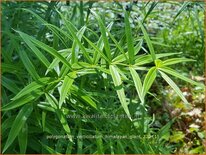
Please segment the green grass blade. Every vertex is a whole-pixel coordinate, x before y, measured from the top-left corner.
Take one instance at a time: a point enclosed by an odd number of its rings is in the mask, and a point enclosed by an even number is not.
[[[144,98],[141,93],[142,89],[142,83],[140,78],[138,74],[135,70],[134,68],[130,67],[129,68],[130,72],[132,76],[135,86],[136,89],[141,102],[144,103]]]
[[[40,77],[37,72],[34,66],[28,57],[25,51],[23,50],[19,51],[18,52],[20,57],[25,67],[32,77],[33,79],[38,80]]]
[[[163,71],[171,75],[183,80],[194,85],[200,86],[200,87],[204,88],[204,84],[196,82],[184,76],[172,69],[168,67],[162,67],[158,69],[162,71]]]
[[[151,41],[148,34],[143,25],[139,20],[138,23],[143,33],[144,37],[145,40],[148,46],[150,53],[152,57],[153,62],[156,58],[155,52]]]
[[[29,117],[33,110],[33,108],[31,104],[27,104],[29,105],[25,105],[20,111],[15,119],[13,123],[10,131],[9,134],[8,138],[2,152],[4,153],[13,142],[17,136],[24,125],[28,117]]]
[[[28,131],[28,127],[26,123],[25,123],[21,130],[20,131],[18,137],[19,146],[20,150],[20,154],[25,154],[26,153],[27,145]]]
[[[179,88],[173,81],[173,80],[169,78],[166,74],[160,71],[159,71],[161,75],[164,79],[174,90],[177,94],[182,100],[184,103],[189,104],[188,102]]]
[[[142,92],[142,96],[145,97],[145,96],[148,92],[154,81],[156,77],[156,67],[151,67],[153,68],[150,68],[144,80]]]
[[[134,46],[132,34],[131,28],[129,20],[129,16],[127,11],[125,11],[125,19],[124,17],[125,25],[125,30],[127,42],[128,53],[130,62],[130,64],[133,64],[134,52]]]
[[[101,21],[101,17],[93,11],[91,11],[95,16],[98,22],[102,36],[103,42],[104,42],[104,46],[106,53],[107,57],[111,62],[111,55],[110,46],[106,32],[107,32],[106,28],[102,20]]]
[[[70,89],[72,84],[73,84],[75,78],[77,77],[76,72],[72,72],[68,74],[64,79],[61,90],[60,94],[59,107],[61,110],[61,107],[64,101],[67,96],[68,93]]]
[[[112,65],[109,66],[110,71],[115,87],[117,87],[116,92],[117,90],[118,97],[121,103],[123,108],[130,120],[131,120],[130,111],[129,113],[128,104],[126,101],[126,98],[122,84],[121,78],[116,68]]]

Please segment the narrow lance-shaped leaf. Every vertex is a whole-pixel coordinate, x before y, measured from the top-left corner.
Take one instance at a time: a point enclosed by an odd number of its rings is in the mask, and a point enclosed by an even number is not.
[[[18,137],[20,152],[21,154],[25,154],[26,153],[27,145],[28,130],[28,126],[25,122],[25,124],[20,131]]]
[[[31,83],[25,87],[13,98],[11,99],[14,100],[15,100],[21,97],[30,93],[35,90],[40,88],[46,85],[47,84],[48,84],[53,81],[54,81],[54,79],[49,77],[43,77],[45,78],[41,78],[36,81],[35,81]]]
[[[99,24],[101,33],[102,35],[103,40],[104,44],[104,46],[106,53],[107,57],[111,62],[111,54],[110,47],[107,35],[106,36],[106,31],[107,31],[105,26],[99,15],[97,14],[93,11],[91,11],[95,16]]]
[[[122,83],[121,78],[118,72],[114,66],[112,65],[109,66],[109,67],[112,77],[115,87],[117,87],[116,90],[117,88],[116,92],[117,90],[118,97],[121,103],[123,108],[130,120],[131,120],[130,111],[129,113],[128,104],[126,101],[126,98],[123,87],[122,88]]]
[[[161,75],[164,79],[174,90],[180,97],[183,101],[185,103],[188,105],[190,104],[188,102],[179,88],[173,81],[173,80],[166,75],[166,74],[161,71],[159,71]]]
[[[200,86],[200,87],[204,88],[204,84],[196,82],[180,74],[174,70],[168,67],[162,67],[158,69],[162,71],[163,71],[171,75],[181,79],[194,85]]]
[[[59,65],[60,60],[56,58],[55,58],[47,69],[47,72],[46,70],[45,74],[46,76],[49,72],[50,71]],[[70,51],[71,53],[70,49],[64,49],[66,50],[61,50],[61,53],[60,54],[65,58],[66,56],[68,61],[69,61],[71,57],[71,55]],[[64,66],[68,68],[67,66],[63,65]],[[57,74],[58,74],[58,73],[56,70]],[[60,52],[59,50],[58,52]],[[62,52],[63,51],[65,52]]]
[[[166,66],[175,64],[185,62],[194,61],[196,60],[185,58],[171,58],[173,59],[169,59],[162,62],[164,66]]]
[[[97,41],[97,46],[100,51],[103,51],[104,45],[104,43],[102,35],[98,38],[100,39]],[[96,64],[100,61],[99,60],[101,57],[100,53],[97,51],[95,51],[94,55],[93,53],[94,57],[93,55],[93,60],[94,64]],[[113,24],[111,21],[110,25],[109,23],[107,27],[106,26],[107,34],[111,29]],[[97,37],[98,37],[98,34],[97,33],[92,31]]]
[[[60,95],[59,108],[61,109],[62,104],[67,96],[68,93],[70,89],[72,84],[73,84],[75,78],[77,77],[76,72],[72,72],[68,74],[64,79],[61,90]]]
[[[71,70],[71,66],[67,60],[60,54],[54,49],[51,47],[47,45],[42,42],[41,42],[30,36],[22,32],[18,31],[17,31],[23,38],[29,40],[35,44],[40,48],[46,51],[52,55],[56,58],[57,58],[63,63],[69,67]]]
[[[125,30],[127,42],[128,53],[130,62],[131,65],[133,63],[134,53],[134,47],[132,33],[130,24],[129,20],[129,16],[127,11],[125,11],[125,19],[124,17],[125,21]]]
[[[57,109],[58,100],[57,102],[57,100],[52,94],[48,93],[49,94],[45,93],[46,98],[49,104],[50,104],[52,108]]]
[[[72,92],[75,92],[71,94],[75,96],[79,99],[82,100],[94,108],[97,109],[97,105],[96,104],[93,100],[93,98],[77,87],[78,86],[72,85],[71,88]]]
[[[144,80],[142,92],[142,96],[145,97],[145,96],[148,92],[156,77],[156,67],[152,67],[152,69],[151,67],[147,74]]]
[[[20,90],[13,80],[9,79],[2,75],[1,78],[2,82],[1,80],[2,83],[1,83],[5,88],[9,90],[15,94],[17,94],[19,91]]]
[[[36,48],[34,44],[22,33],[19,33],[21,37],[28,46],[35,54],[42,63],[48,68],[48,67],[50,64],[50,63],[44,55],[40,52],[38,48]]]
[[[102,57],[103,58],[108,62],[110,63],[110,61],[98,47],[88,39],[85,37],[83,38],[97,51]]]
[[[23,50],[22,50],[18,52],[21,59],[25,67],[32,77],[33,79],[38,80],[40,77],[37,72],[34,66],[28,57],[25,51]]]
[[[75,42],[76,40],[76,42],[79,46],[83,53],[83,54],[85,57],[89,62],[90,63],[92,63],[92,61],[88,53],[81,42],[78,38],[75,31],[73,26],[70,22],[66,20],[62,14],[58,11],[57,11],[60,15],[64,22],[67,28],[71,34],[74,40]]]
[[[155,52],[151,41],[148,34],[145,29],[141,22],[139,20],[138,22],[140,27],[144,35],[144,38],[148,46],[150,53],[152,57],[153,62],[156,58]]]
[[[110,37],[115,44],[118,49],[119,49],[122,54],[122,57],[128,61],[129,64],[128,56],[129,55],[125,53],[124,50],[119,44],[112,34],[108,31],[107,31]],[[112,61],[114,62],[117,58],[116,56]]]
[[[82,134],[82,130],[80,127],[79,129],[77,143],[77,154],[82,154],[83,148],[83,141]]]
[[[5,111],[13,109],[23,105],[30,102],[31,101],[35,99],[36,99],[43,94],[43,92],[38,90],[35,91],[35,92],[28,94],[30,95],[25,95],[17,99],[6,104],[2,107],[2,111]]]
[[[57,115],[66,133],[69,137],[69,139],[72,143],[71,131],[68,124],[66,119],[64,115],[60,109],[57,109],[56,112]]]
[[[13,142],[17,136],[24,125],[26,121],[30,115],[33,109],[33,108],[31,104],[27,104],[29,105],[26,105],[21,109],[16,118],[14,121],[14,122],[9,133],[9,135],[5,145],[3,149],[3,154]]]
[[[139,97],[142,103],[144,103],[144,98],[141,93],[142,89],[142,83],[140,78],[138,74],[135,70],[134,68],[130,67],[129,66],[130,72],[131,73],[135,86],[135,87],[137,91]]]
[[[57,154],[61,155],[62,154],[56,151],[52,148],[47,145],[43,144],[40,140],[40,142],[43,148],[47,150],[50,154]]]
[[[72,49],[72,63],[78,62],[77,61],[78,57],[79,45],[75,42],[73,42]],[[80,41],[81,41],[81,39],[86,29],[86,26],[84,26],[77,32],[77,36]]]

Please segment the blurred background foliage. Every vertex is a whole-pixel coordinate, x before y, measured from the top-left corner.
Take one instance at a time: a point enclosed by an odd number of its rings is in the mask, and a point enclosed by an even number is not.
[[[190,58],[196,60],[195,62],[184,62],[175,66],[176,70],[192,79],[200,82],[204,82],[204,53],[205,49],[204,42],[204,2],[178,2],[170,1],[160,2],[152,1],[144,2],[140,1],[124,2],[97,2],[93,1],[63,2],[51,2],[47,1],[43,2],[1,2],[2,6],[2,37],[1,64],[2,74],[2,92],[1,96],[2,106],[9,102],[24,86],[29,84],[32,80],[31,76],[27,72],[22,61],[20,59],[18,52],[22,50],[28,51],[21,39],[13,30],[19,30],[28,34],[58,50],[62,49],[63,44],[61,44],[55,34],[44,25],[34,15],[21,9],[25,8],[32,11],[40,16],[46,21],[64,30],[65,26],[59,16],[57,10],[61,12],[77,29],[81,29],[85,24],[90,31],[85,32],[85,35],[92,41],[96,42],[101,34],[97,21],[91,11],[92,10],[100,14],[105,25],[113,23],[111,31],[115,36],[116,40],[120,41],[122,45],[126,44],[125,33],[125,26],[123,9],[127,10],[130,14],[130,22],[132,29],[132,35],[137,37],[142,35],[142,32],[138,26],[138,20],[143,21],[145,27],[150,37],[155,49],[156,53],[160,53],[181,52],[180,57]],[[146,98],[147,106],[146,114],[141,111],[141,107],[134,103],[137,101],[131,101],[130,111],[135,111],[139,119],[144,114],[144,126],[141,125],[138,120],[133,124],[126,119],[101,119],[101,121],[93,119],[74,119],[69,121],[73,135],[100,135],[99,139],[75,139],[75,142],[69,142],[68,139],[47,139],[46,136],[52,134],[64,134],[60,123],[52,113],[44,111],[36,106],[32,114],[28,119],[26,125],[22,128],[22,132],[29,134],[19,134],[18,138],[14,142],[9,148],[6,153],[93,153],[112,153],[110,154],[135,153],[143,154],[150,153],[161,153],[165,154],[174,153],[204,153],[204,138],[205,138],[203,121],[204,111],[204,91],[197,86],[193,87],[178,80],[176,80],[178,84],[191,106],[188,110],[178,96],[163,82],[157,79],[150,90],[150,95]],[[99,77],[90,75],[90,76],[79,78],[75,83],[80,83],[87,95],[94,97],[98,100],[97,105],[100,110],[96,111],[82,104],[79,105],[71,104],[69,114],[97,114],[101,115],[116,114],[122,114],[117,100],[115,91],[106,93],[97,84],[104,85],[109,89],[114,89],[109,82]],[[2,143],[4,147],[10,129],[19,109],[2,113]],[[101,135],[126,135],[139,135],[141,138],[133,140],[121,139],[107,139],[101,138]],[[44,75],[45,70],[34,55],[31,52],[28,56],[39,71],[40,75]],[[125,90],[129,93],[134,92],[135,88],[130,86],[133,85],[128,81]],[[148,48],[144,41],[143,46],[146,50],[141,49],[139,53],[145,53]],[[72,41],[68,40],[64,43],[68,46],[72,46]],[[42,122],[46,119],[46,128],[42,127]],[[21,142],[21,136],[28,141]],[[50,61],[53,60],[50,56],[45,53]],[[21,148],[20,144],[26,145],[26,148]],[[84,42],[84,46],[89,46],[87,42]],[[101,94],[94,94],[95,90]],[[65,114],[69,113],[65,110]]]

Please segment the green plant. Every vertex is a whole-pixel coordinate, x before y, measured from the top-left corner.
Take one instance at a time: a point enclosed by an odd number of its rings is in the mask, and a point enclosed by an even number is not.
[[[11,35],[13,39],[14,48],[17,53],[17,62],[20,68],[12,64],[13,58],[10,54],[11,62],[3,62],[2,65],[3,74],[2,78],[3,89],[2,94],[3,98],[2,115],[3,122],[2,126],[3,138],[3,153],[94,153],[102,154],[105,153],[135,153],[154,153],[171,153],[174,147],[166,143],[168,139],[165,135],[169,134],[169,129],[174,120],[171,121],[159,130],[151,127],[154,121],[147,113],[147,109],[149,102],[147,95],[156,78],[163,78],[177,94],[186,105],[190,105],[182,93],[180,89],[170,77],[173,76],[194,85],[196,85],[204,89],[204,85],[194,81],[182,75],[169,66],[183,62],[189,62],[195,60],[184,58],[169,58],[169,57],[182,54],[178,52],[157,54],[149,35],[146,30],[142,21],[138,22],[137,28],[144,35],[136,36],[132,36],[132,28],[129,21],[130,17],[130,13],[124,10],[124,34],[119,38],[123,39],[119,41],[112,32],[113,23],[105,24],[100,15],[94,11],[90,11],[100,29],[100,34],[83,24],[82,19],[78,30],[61,12],[57,10],[60,19],[64,24],[57,26],[48,22],[29,9],[23,9],[21,10],[33,15],[38,21],[42,23],[53,36],[48,40],[38,39],[27,34],[21,30],[13,29],[16,33]],[[99,122],[88,118],[82,118],[82,116],[96,114],[103,116],[111,114],[115,115],[126,114],[127,118],[110,120],[104,119]],[[105,134],[123,135],[127,130],[127,134],[141,136],[128,142],[126,139],[116,139],[113,141],[104,137]],[[72,135],[79,136],[92,134],[98,136],[97,140],[69,137]],[[67,135],[68,139],[61,138],[47,139],[48,135]],[[71,115],[81,115],[80,119],[70,118]],[[139,50],[145,50],[147,54],[141,54]],[[10,80],[13,76],[17,77],[15,81]],[[143,46],[145,42],[148,48],[148,50]],[[103,125],[108,122],[108,126]],[[20,87],[23,83],[24,87]]]

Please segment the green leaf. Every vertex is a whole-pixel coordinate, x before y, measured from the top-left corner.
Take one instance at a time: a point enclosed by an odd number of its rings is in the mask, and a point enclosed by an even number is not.
[[[179,143],[181,140],[183,142],[184,141],[185,133],[184,133],[181,131],[177,131],[173,132],[174,133],[170,136],[170,140],[168,140],[172,143]]]
[[[127,11],[125,11],[125,19],[124,17],[125,25],[125,30],[127,42],[128,53],[130,62],[130,64],[133,64],[134,52],[134,47],[132,33],[129,20],[129,16]]]
[[[165,80],[174,90],[177,94],[178,95],[179,95],[181,99],[182,99],[184,103],[189,104],[188,102],[182,93],[178,86],[174,83],[172,79],[169,78],[166,74],[161,71],[159,71],[161,75]]]
[[[148,34],[145,29],[141,22],[139,20],[138,23],[144,35],[144,39],[145,39],[149,49],[150,53],[152,57],[153,62],[156,58],[155,52],[151,41]]]
[[[57,58],[53,59],[53,60],[49,67],[48,67],[46,72],[45,75],[47,75],[50,70],[51,72],[51,70],[56,68],[54,67],[57,67],[60,61],[58,58]],[[71,50],[69,49],[66,49],[58,51],[65,59],[66,56],[68,61],[69,61],[71,57]],[[68,68],[68,67],[64,65],[64,67]]]
[[[121,103],[123,108],[130,120],[131,120],[130,111],[129,113],[128,104],[126,101],[126,98],[122,84],[121,78],[116,68],[112,65],[109,66],[109,67],[111,75],[112,75],[112,77],[115,87],[117,87],[117,91],[116,89],[118,96],[118,97]]]
[[[92,97],[91,97],[83,91],[76,86],[74,85],[72,85],[71,88],[73,92],[72,94],[78,98],[80,98],[80,100],[82,100],[94,108],[97,109],[97,105],[96,104],[93,100]]]
[[[64,64],[71,69],[71,66],[67,60],[60,54],[54,49],[51,47],[47,45],[42,42],[41,42],[30,36],[22,32],[18,31],[15,32],[17,32],[21,35],[20,36],[26,40],[29,40],[35,44],[40,48],[44,49],[46,51],[50,54],[54,56],[56,58],[57,58]]]
[[[174,122],[175,118],[174,118],[171,120],[158,131],[157,135],[159,136],[160,140],[162,139],[169,140],[170,134],[170,128],[171,126]]]
[[[30,41],[28,37],[24,35],[24,34],[17,31],[24,41],[35,54],[42,63],[48,68],[48,67],[50,64],[50,63],[44,55],[40,52],[38,48],[36,48],[34,44]]]
[[[7,89],[15,94],[17,94],[19,91],[20,90],[13,80],[9,79],[2,75],[1,79],[3,80],[1,81],[3,86]]]
[[[171,58],[173,59],[169,59],[162,62],[164,66],[171,65],[184,62],[195,61],[195,60],[184,58]]]
[[[148,92],[154,81],[156,77],[156,67],[151,67],[153,68],[150,68],[144,80],[142,92],[142,96],[145,97],[145,96]]]
[[[97,154],[104,154],[103,147],[104,149],[103,145],[104,147],[102,139],[102,135],[97,129],[96,134],[97,138],[96,139],[97,150]]]
[[[95,16],[99,24],[100,29],[102,37],[104,44],[104,46],[108,60],[111,61],[111,54],[110,47],[107,35],[106,34],[107,31],[105,26],[99,15],[97,14],[93,11],[91,11]]]
[[[178,11],[173,20],[173,23],[177,17],[187,8],[187,6],[191,4],[191,2],[186,2],[188,1],[184,2],[180,9]]]
[[[63,127],[63,128],[68,136],[69,136],[69,139],[72,143],[72,138],[70,137],[71,135],[71,131],[67,122],[66,118],[60,109],[57,109],[56,112],[57,115]]]
[[[25,51],[23,50],[19,51],[18,52],[20,57],[25,67],[30,74],[33,78],[34,79],[36,80],[40,78],[40,77],[37,72],[34,66],[28,57]]]
[[[21,130],[20,131],[18,137],[19,144],[20,150],[20,154],[25,154],[26,153],[27,145],[28,130],[28,127],[26,123],[25,123]]]
[[[79,47],[77,43],[75,42],[73,42],[72,49],[72,60],[71,58],[72,62],[73,63],[77,62],[78,57]],[[86,29],[86,26],[83,26],[77,33],[77,37],[81,42],[81,39]]]
[[[107,31],[110,37],[115,44],[115,46],[119,49],[122,54],[120,55],[119,55],[112,60],[114,63],[117,59],[118,60],[120,59],[117,57],[121,57],[121,58],[128,61],[129,64],[128,56],[128,52],[127,55],[124,51],[124,50],[117,41],[112,34],[108,31]]]
[[[168,67],[160,67],[159,70],[163,71],[171,75],[181,79],[194,85],[200,86],[200,87],[204,88],[204,84],[199,83],[192,80],[180,74],[174,70]]]
[[[19,63],[18,65],[15,63],[10,64],[6,63],[1,63],[2,74],[5,72],[13,73],[14,74],[18,73],[22,73],[22,67],[20,67]]]
[[[24,125],[26,121],[32,112],[33,110],[33,108],[31,104],[27,104],[29,105],[26,105],[21,109],[13,123],[13,124],[9,133],[9,135],[5,145],[2,152],[4,153],[13,142],[17,136]]]
[[[81,42],[78,38],[73,26],[69,21],[65,19],[63,15],[58,11],[59,14],[63,20],[67,28],[71,34],[74,40],[79,46],[83,53],[83,54],[85,57],[89,62],[90,63],[92,63],[92,61],[89,55]]]
[[[88,39],[87,38],[83,36],[86,41],[99,53],[102,57],[103,58],[108,62],[110,63],[110,61],[98,47]]]
[[[72,72],[68,74],[64,79],[61,90],[60,94],[59,107],[61,109],[62,104],[64,101],[70,89],[72,84],[73,84],[75,78],[77,77],[76,72]]]
[[[82,154],[83,148],[83,142],[82,133],[82,129],[80,128],[78,133],[77,144],[77,154]]]
[[[32,100],[36,99],[44,93],[44,92],[37,90],[39,91],[35,90],[37,91],[31,93],[28,95],[23,96],[15,100],[10,102],[7,104],[6,104],[2,107],[2,111],[5,111],[13,109],[23,105],[32,101]]]
[[[135,70],[134,68],[130,67],[129,68],[130,72],[132,76],[135,86],[136,89],[139,97],[142,103],[144,103],[144,98],[141,93],[142,89],[142,83],[140,78],[138,74]]]
[[[58,101],[57,100],[52,94],[48,93],[49,94],[45,93],[46,98],[48,102],[51,106],[52,108],[57,109]]]
[[[41,78],[36,81],[35,81],[31,83],[25,87],[13,98],[11,99],[14,100],[15,100],[21,97],[30,93],[31,93],[31,92],[43,87],[48,84],[52,82],[53,80],[54,82],[54,79],[50,77],[43,77],[45,78]]]
[[[56,151],[52,148],[44,144],[40,141],[40,142],[43,147],[44,148],[51,154],[62,154]]]
[[[136,59],[135,60],[135,65],[142,65],[147,64],[153,62],[151,55],[138,55]],[[156,54],[156,57],[157,59],[170,56],[179,54],[181,53],[163,53],[161,54]]]

